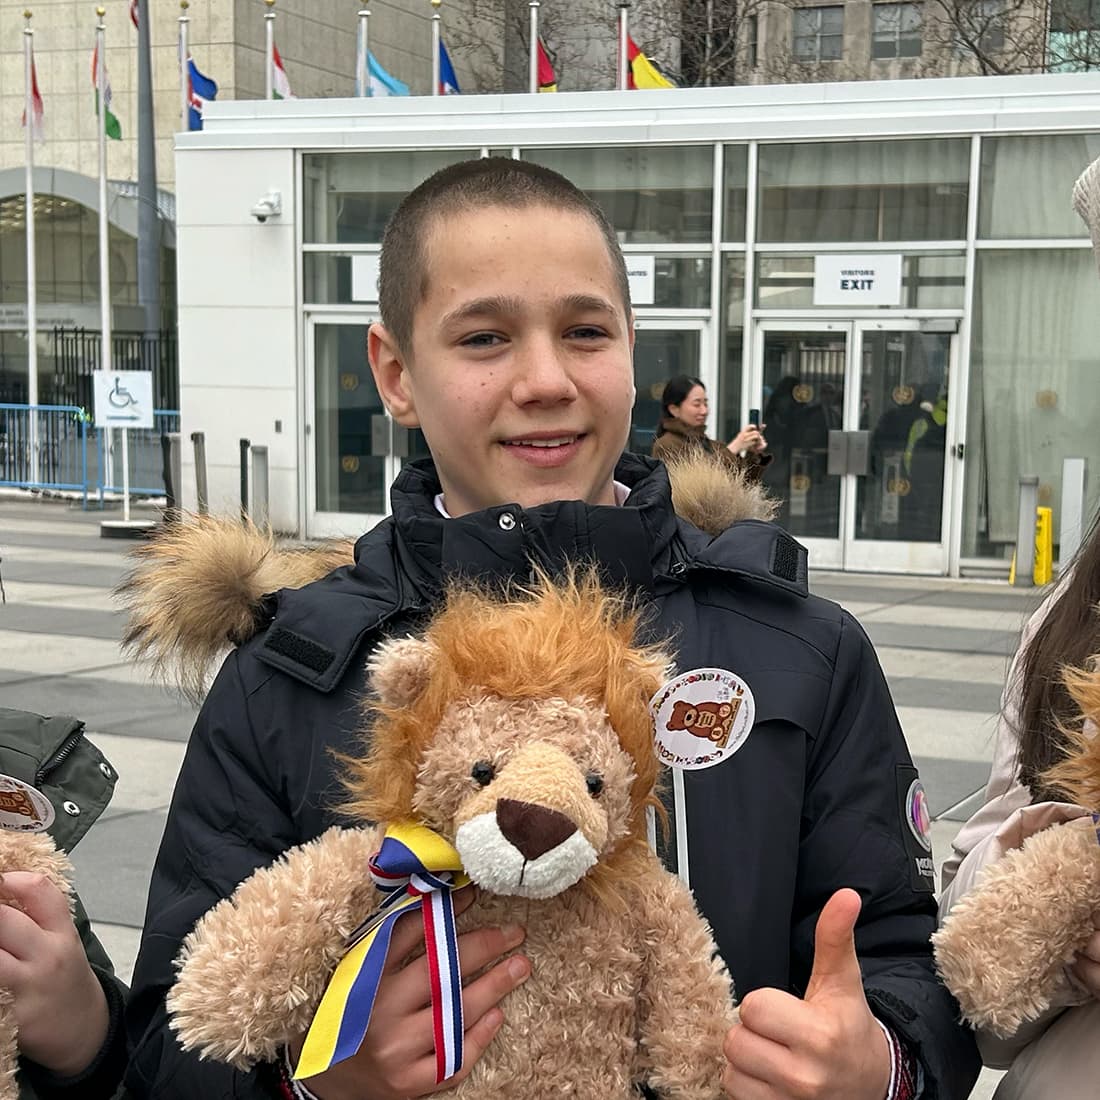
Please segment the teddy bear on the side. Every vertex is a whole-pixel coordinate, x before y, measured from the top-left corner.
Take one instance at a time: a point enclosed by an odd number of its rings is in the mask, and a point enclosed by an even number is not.
[[[522,952],[531,961],[532,977],[504,1000],[502,1030],[466,1080],[441,1094],[484,1100],[573,1096],[628,1099],[644,1083],[671,1100],[713,1100],[721,1094],[722,1041],[735,1019],[730,981],[688,890],[663,867],[647,843],[647,811],[656,806],[657,765],[649,703],[670,666],[666,652],[637,644],[638,617],[626,600],[605,592],[594,577],[581,574],[556,583],[542,577],[528,592],[506,599],[467,589],[455,590],[421,637],[390,640],[377,649],[370,663],[369,747],[361,760],[347,761],[348,811],[355,821],[391,824],[414,821],[452,846],[477,890],[475,902],[458,917],[458,930],[518,923],[527,930]],[[242,1068],[270,1060],[306,1033],[350,936],[383,900],[366,869],[382,843],[384,825],[335,828],[256,873],[200,920],[181,951],[179,979],[167,1002],[183,1047]]]

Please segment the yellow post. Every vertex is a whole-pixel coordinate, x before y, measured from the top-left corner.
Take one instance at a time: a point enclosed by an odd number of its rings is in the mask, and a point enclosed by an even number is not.
[[[1036,586],[1049,584],[1053,577],[1053,516],[1051,507],[1038,507],[1036,511],[1036,544],[1033,577]]]

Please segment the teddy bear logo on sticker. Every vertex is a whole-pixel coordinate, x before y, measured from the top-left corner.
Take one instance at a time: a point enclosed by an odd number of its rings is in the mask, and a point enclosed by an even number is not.
[[[755,715],[755,703],[751,690],[742,678],[722,669],[704,668],[686,672],[664,685],[651,701],[650,708],[654,720],[656,749],[659,759],[669,767],[694,770],[715,766],[740,749],[752,728]]]
[[[0,828],[23,832],[41,832],[47,830],[54,820],[54,810],[49,800],[37,789],[13,777],[0,774]]]

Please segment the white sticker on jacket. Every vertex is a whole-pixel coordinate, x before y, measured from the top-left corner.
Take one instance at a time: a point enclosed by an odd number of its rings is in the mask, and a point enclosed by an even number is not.
[[[654,722],[656,750],[659,758],[666,766],[688,770],[704,769],[717,765],[740,749],[751,731],[755,715],[755,705],[752,693],[745,681],[731,672],[715,668],[702,668],[685,672],[663,686],[649,703]]]
[[[54,809],[48,798],[35,788],[13,777],[0,774],[0,828],[23,832],[42,832],[49,828],[55,817]]]

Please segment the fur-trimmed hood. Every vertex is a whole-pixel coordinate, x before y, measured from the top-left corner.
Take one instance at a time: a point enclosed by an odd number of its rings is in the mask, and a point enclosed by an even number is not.
[[[350,539],[302,547],[281,546],[270,532],[232,518],[192,515],[183,522],[165,528],[132,553],[132,569],[117,591],[129,617],[123,645],[138,659],[152,659],[158,677],[176,683],[189,699],[202,699],[213,666],[230,645],[246,642],[269,618],[269,596],[282,590],[300,588],[356,563],[356,543]],[[741,520],[772,520],[777,506],[760,485],[734,473],[703,452],[669,461],[667,468],[675,514],[712,537]],[[395,497],[430,493],[434,470],[427,464],[416,464],[395,488]],[[663,482],[662,467],[650,460],[631,458],[636,477]],[[423,529],[426,519],[412,521],[411,540],[420,551],[424,548]]]

